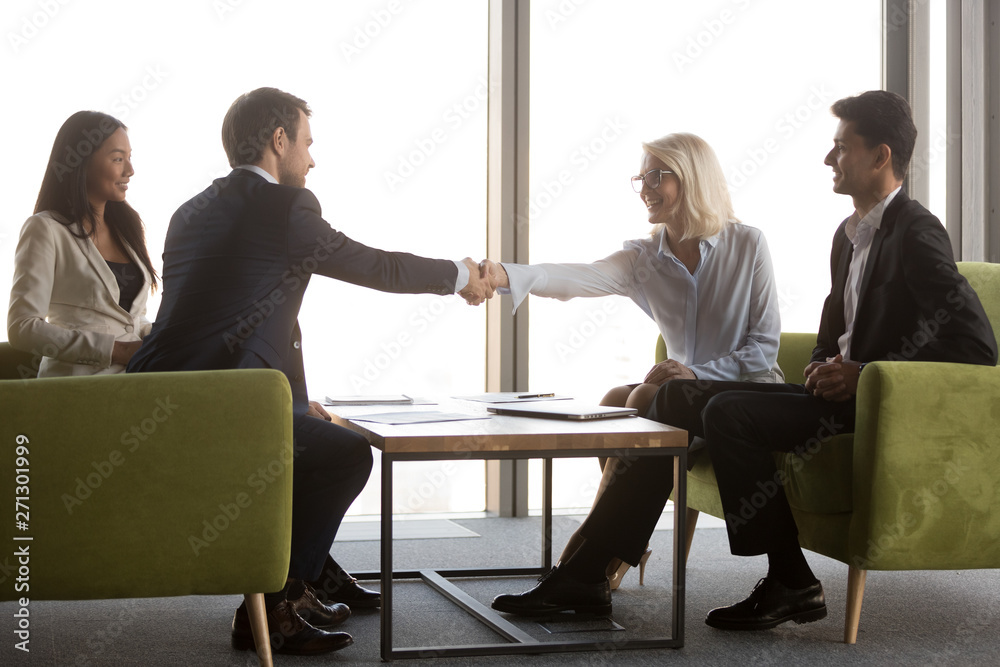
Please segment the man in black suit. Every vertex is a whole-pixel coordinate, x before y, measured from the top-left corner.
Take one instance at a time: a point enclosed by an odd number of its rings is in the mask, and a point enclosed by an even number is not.
[[[854,432],[856,387],[866,363],[878,360],[913,360],[996,365],[997,347],[992,328],[974,291],[956,269],[947,233],[937,218],[901,190],[917,135],[906,100],[885,91],[872,91],[836,102],[831,109],[840,120],[826,163],[834,170],[834,192],[851,196],[856,210],[835,232],[831,257],[832,289],[824,305],[820,329],[804,385],[673,380],[660,388],[647,416],[704,438],[718,481],[732,552],[737,555],[768,554],[769,572],[747,599],[735,605],[710,611],[706,622],[715,628],[749,630],[767,629],[791,620],[801,623],[818,620],[826,615],[825,597],[798,544],[797,529],[782,486],[778,485],[772,451],[799,451],[809,440]],[[593,508],[581,531],[586,540],[570,559],[528,593],[495,599],[494,608],[529,615],[553,609],[585,609],[611,605],[604,569],[614,556],[637,565],[670,492],[671,466],[642,459],[623,466]],[[767,488],[769,500],[750,517],[744,517],[742,502]]]
[[[239,97],[230,108],[223,123],[223,143],[233,171],[179,208],[169,224],[163,258],[163,298],[154,327],[128,366],[128,372],[253,368],[274,368],[286,373],[292,390],[294,447],[292,535],[289,582],[281,592],[264,595],[274,650],[285,653],[314,653],[335,650],[353,643],[349,634],[327,631],[348,617],[350,606],[372,607],[380,604],[379,594],[362,588],[328,555],[342,518],[367,481],[372,465],[371,450],[364,437],[331,423],[329,415],[318,402],[308,402],[297,314],[309,279],[316,274],[388,292],[449,294],[458,291],[474,306],[492,295],[493,288],[470,258],[458,263],[369,248],[333,229],[323,218],[317,198],[305,187],[305,176],[314,165],[311,155],[310,109],[303,100],[273,88],[261,88]],[[241,607],[234,618],[233,645],[238,648],[254,647],[246,609]]]

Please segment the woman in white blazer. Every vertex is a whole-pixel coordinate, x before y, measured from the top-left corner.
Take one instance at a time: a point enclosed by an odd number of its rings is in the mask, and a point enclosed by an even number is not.
[[[115,118],[99,112],[81,111],[71,116],[58,130],[34,211],[22,228],[16,251],[15,270],[7,321],[8,340],[12,346],[41,357],[38,377],[121,373],[151,327],[145,316],[147,297],[157,278],[146,249],[143,222],[125,199],[132,168],[131,151],[125,126]]]

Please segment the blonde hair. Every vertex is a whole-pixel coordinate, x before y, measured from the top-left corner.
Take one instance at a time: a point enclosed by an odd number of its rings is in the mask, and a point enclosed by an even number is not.
[[[643,150],[662,161],[676,176],[680,184],[678,199],[668,213],[684,224],[684,233],[680,240],[693,239],[704,240],[720,233],[732,222],[739,222],[735,217],[726,180],[715,152],[703,139],[691,133],[674,133],[653,141],[642,143]],[[664,222],[653,225],[651,236],[658,236],[665,226]]]

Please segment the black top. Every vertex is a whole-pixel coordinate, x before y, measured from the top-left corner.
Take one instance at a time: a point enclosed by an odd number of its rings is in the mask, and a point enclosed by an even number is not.
[[[144,284],[143,275],[133,263],[121,263],[105,260],[115,277],[120,291],[119,303],[120,307],[129,312],[136,296],[137,297]]]

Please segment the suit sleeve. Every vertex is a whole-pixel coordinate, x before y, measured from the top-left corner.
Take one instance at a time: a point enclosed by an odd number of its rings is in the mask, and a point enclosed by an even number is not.
[[[314,273],[385,292],[450,294],[455,292],[458,270],[454,261],[425,258],[407,253],[386,251],[369,247],[353,240],[330,226],[322,217],[319,202],[310,191],[303,189],[292,199],[289,217],[288,252],[294,267],[305,273]]]
[[[950,251],[951,243],[944,228],[933,216],[925,215],[917,219],[908,229],[902,245],[903,269],[906,286],[913,301],[917,305],[928,342],[917,347],[912,360],[997,365],[997,345],[990,322],[975,292],[957,269]]]
[[[102,368],[109,368],[115,338],[113,334],[66,328],[46,322],[57,269],[55,243],[47,223],[38,217],[32,217],[24,224],[15,253],[15,268],[7,321],[8,340],[17,349],[75,364],[84,363]]]

